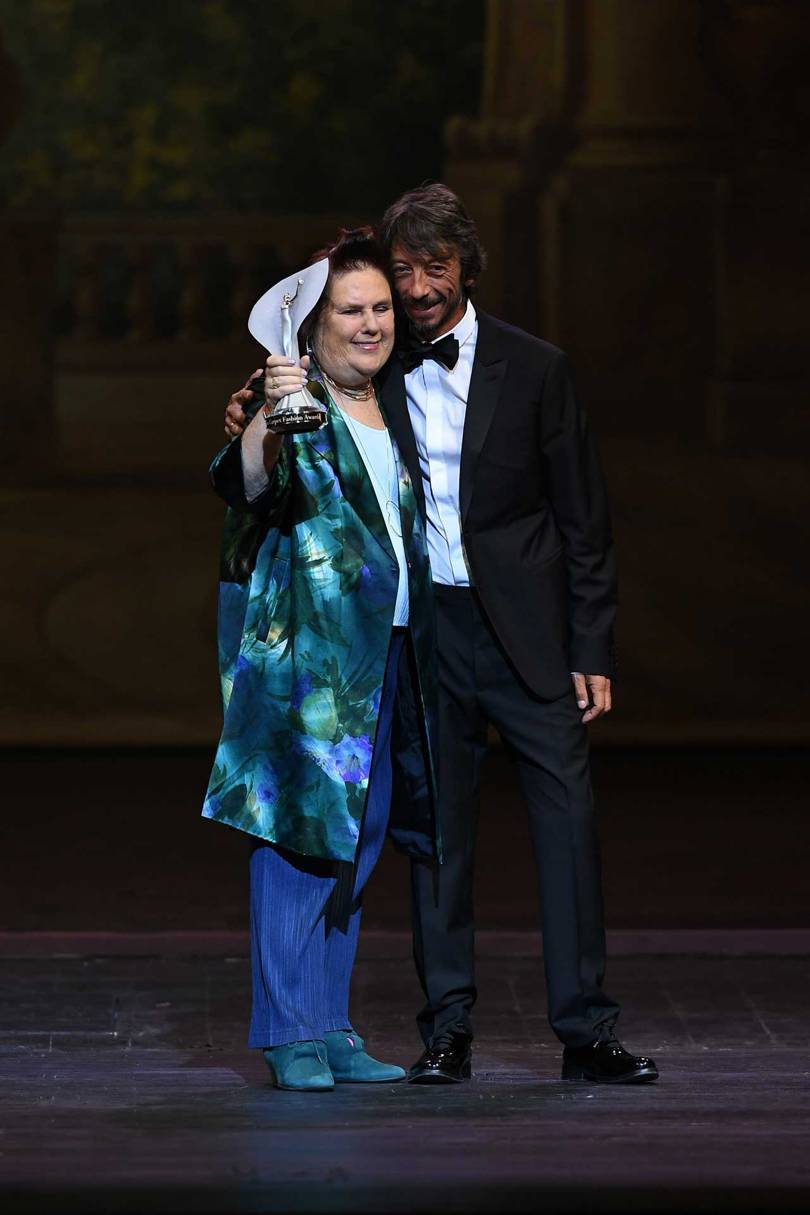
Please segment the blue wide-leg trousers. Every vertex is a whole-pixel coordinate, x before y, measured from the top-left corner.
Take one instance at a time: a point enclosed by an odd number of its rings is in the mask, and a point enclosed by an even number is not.
[[[405,636],[403,629],[393,631],[383,683],[366,804],[354,864],[305,857],[262,842],[254,847],[250,861],[252,1008],[248,1045],[260,1049],[296,1041],[322,1039],[325,1032],[351,1028],[348,1009],[350,980],[357,946],[362,906],[362,891],[380,855],[387,829],[392,788],[391,737],[399,663]]]

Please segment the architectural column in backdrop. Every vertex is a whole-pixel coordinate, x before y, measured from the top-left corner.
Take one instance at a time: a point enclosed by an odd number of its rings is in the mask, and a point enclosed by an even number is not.
[[[810,387],[805,354],[810,338],[807,262],[810,251],[810,110],[804,70],[810,48],[810,7],[792,0],[707,2],[697,0],[489,0],[484,100],[479,120],[454,119],[447,128],[447,176],[480,221],[492,261],[481,295],[482,306],[563,346],[572,356],[581,391],[599,432],[611,483],[623,578],[620,709],[601,731],[602,739],[681,741],[806,739],[810,722],[797,719],[790,690],[791,647],[808,605],[795,577],[795,516],[810,505],[801,459],[810,446]]]

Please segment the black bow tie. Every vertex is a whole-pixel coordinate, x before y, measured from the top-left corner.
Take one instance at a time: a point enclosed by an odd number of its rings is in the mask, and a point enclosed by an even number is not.
[[[457,364],[459,353],[459,343],[456,337],[452,333],[444,336],[435,342],[419,342],[413,341],[399,353],[406,373],[412,371],[426,359],[433,359],[442,364],[447,370],[451,370]]]

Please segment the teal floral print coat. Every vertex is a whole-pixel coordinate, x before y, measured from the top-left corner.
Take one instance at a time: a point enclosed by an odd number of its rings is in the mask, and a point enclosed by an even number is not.
[[[398,583],[398,566],[378,502],[350,430],[319,380],[308,385],[328,406],[328,422],[320,432],[286,436],[267,490],[251,504],[245,498],[239,438],[217,454],[210,469],[213,486],[227,503],[219,601],[219,653],[224,721],[202,815],[300,854],[343,861],[354,860],[366,797]],[[440,858],[440,841],[435,816],[436,688],[433,604],[424,529],[407,469],[399,459],[399,500],[409,575],[410,639],[400,666],[392,748],[394,794],[389,831],[396,845],[413,855]]]

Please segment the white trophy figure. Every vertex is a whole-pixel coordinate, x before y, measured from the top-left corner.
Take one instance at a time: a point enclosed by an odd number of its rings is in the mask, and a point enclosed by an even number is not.
[[[249,332],[271,353],[281,353],[297,362],[300,356],[298,336],[301,327],[323,294],[329,274],[329,260],[325,258],[273,285],[254,305],[248,321]],[[322,428],[327,422],[326,408],[305,387],[281,399],[267,417],[267,428],[277,434],[310,432]]]

